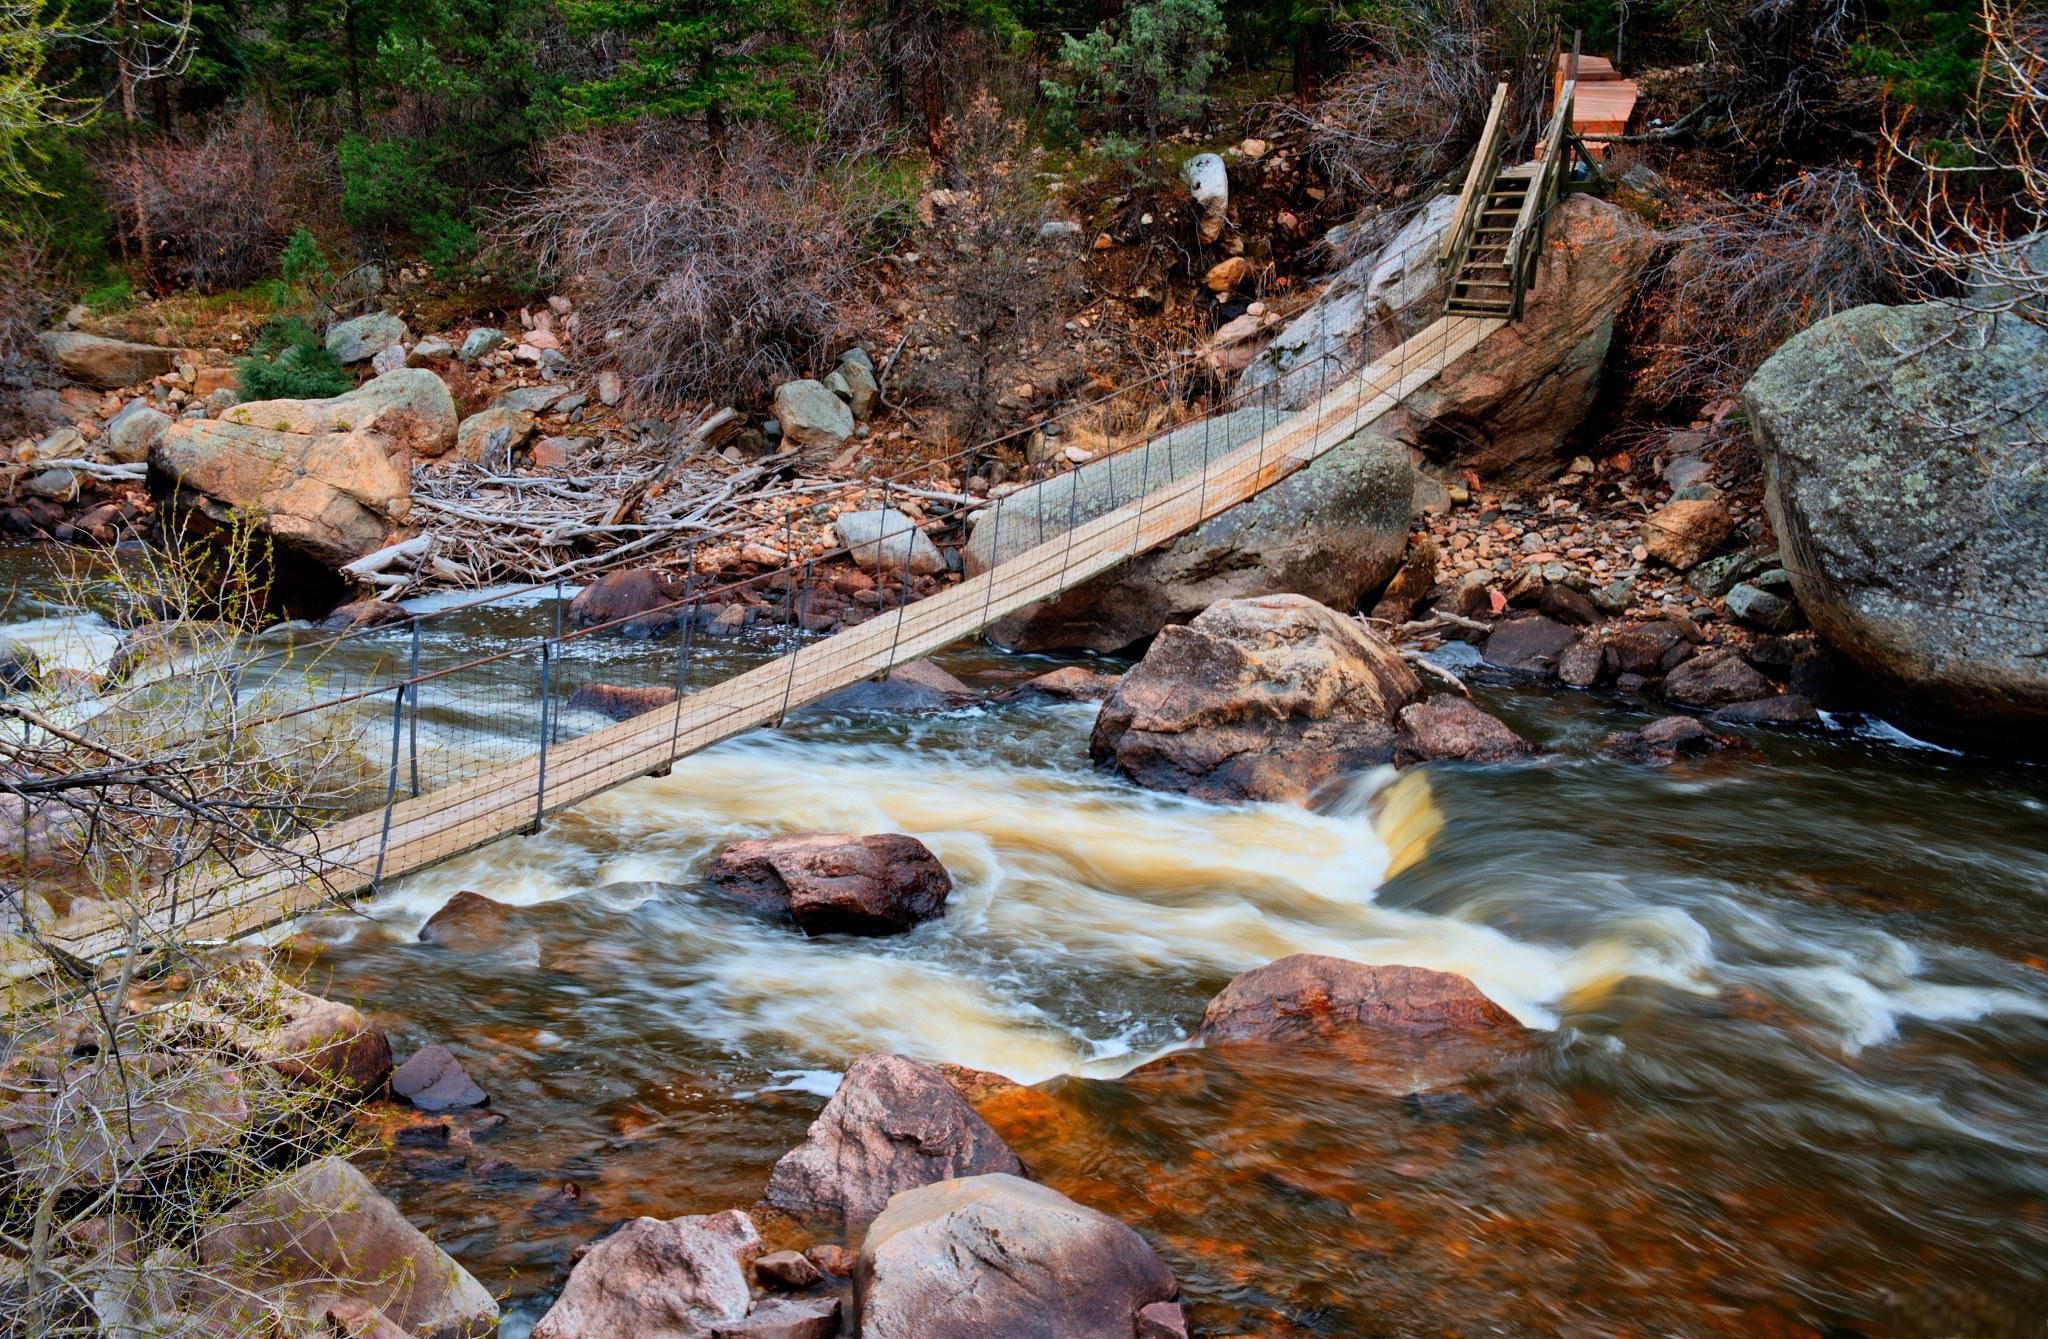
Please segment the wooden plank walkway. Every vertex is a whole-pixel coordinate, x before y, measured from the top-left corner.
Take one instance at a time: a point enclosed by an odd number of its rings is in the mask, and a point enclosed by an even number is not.
[[[922,601],[804,646],[795,652],[692,693],[679,702],[547,750],[544,795],[538,754],[391,806],[374,811],[341,821],[299,840],[291,855],[202,887],[180,889],[177,904],[153,909],[150,926],[191,940],[226,939],[254,932],[328,901],[368,890],[381,863],[382,878],[398,877],[532,826],[538,813],[566,808],[844,688],[945,647],[1028,605],[1053,597],[1231,508],[1281,480],[1379,418],[1503,326],[1497,318],[1443,317],[1258,440],[1216,458],[1207,469],[1188,474]],[[76,928],[60,944],[89,962],[125,948],[128,931],[112,920]],[[304,879],[309,863],[323,872],[314,883]]]

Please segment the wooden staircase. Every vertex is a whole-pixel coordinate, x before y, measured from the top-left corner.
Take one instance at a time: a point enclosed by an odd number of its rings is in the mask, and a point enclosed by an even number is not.
[[[1511,264],[1510,248],[1526,202],[1537,181],[1535,165],[1523,165],[1499,171],[1481,199],[1470,237],[1457,268],[1447,276],[1445,314],[1511,318],[1517,314],[1517,276]]]

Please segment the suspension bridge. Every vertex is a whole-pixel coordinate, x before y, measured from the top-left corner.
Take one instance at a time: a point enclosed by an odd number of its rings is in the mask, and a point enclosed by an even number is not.
[[[1570,134],[1574,83],[1564,80],[1535,161],[1507,166],[1501,116],[1507,89],[1498,93],[1440,257],[1445,299],[1440,317],[1365,367],[1327,386],[1313,403],[1192,469],[1144,473],[1163,480],[1118,506],[1050,528],[1041,512],[1031,518],[1045,539],[990,569],[606,728],[551,746],[545,726],[533,752],[403,796],[398,782],[405,703],[427,676],[402,677],[342,700],[391,702],[389,778],[380,803],[178,888],[143,912],[145,937],[172,931],[187,941],[231,940],[518,832],[532,830],[549,815],[641,777],[661,773],[698,751],[979,633],[1005,617],[1071,589],[1234,508],[1369,428],[1520,315],[1550,211],[1584,152]],[[139,928],[111,914],[100,922],[73,923],[55,943],[88,963],[124,951]],[[1003,499],[993,499],[982,522],[1001,527]]]

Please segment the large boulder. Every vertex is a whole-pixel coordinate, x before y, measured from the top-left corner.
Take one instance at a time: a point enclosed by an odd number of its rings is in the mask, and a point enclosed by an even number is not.
[[[1395,761],[1400,766],[1439,761],[1452,762],[1491,763],[1529,756],[1535,749],[1504,722],[1477,707],[1467,698],[1439,693],[1426,702],[1410,704],[1399,711]]]
[[[828,464],[856,428],[853,410],[822,382],[810,378],[781,384],[773,395],[773,413],[782,430],[784,447],[800,449],[803,464],[822,466]]]
[[[147,400],[137,399],[129,402],[109,423],[104,438],[106,454],[118,463],[138,463],[146,461],[150,450],[161,438],[172,422],[170,417],[151,407]]]
[[[253,515],[285,553],[328,568],[340,567],[387,545],[410,516],[410,464],[414,454],[432,454],[452,441],[457,419],[451,395],[432,371],[401,368],[342,396],[321,400],[276,400],[239,405],[220,420],[184,419],[170,425],[149,452],[153,489],[221,525]]]
[[[195,1252],[206,1276],[202,1290],[212,1301],[200,1309],[214,1324],[213,1334],[257,1333],[273,1307],[317,1321],[338,1297],[376,1309],[402,1330],[423,1339],[480,1339],[494,1332],[499,1314],[494,1300],[476,1279],[408,1222],[352,1165],[338,1157],[327,1157],[308,1164],[240,1203],[201,1234]]]
[[[1656,245],[1652,231],[1628,211],[1588,195],[1572,195],[1557,208],[1522,318],[1501,330],[1367,431],[1399,444],[1485,473],[1524,477],[1545,475],[1593,402],[1617,317]],[[1271,401],[1287,408],[1304,407],[1341,372],[1357,369],[1439,314],[1440,287],[1426,280],[1452,211],[1438,206],[1383,250],[1342,277],[1246,372],[1246,387],[1272,386]],[[1367,289],[1375,273],[1385,275],[1376,289]]]
[[[1176,1296],[1174,1276],[1132,1228],[1047,1187],[1009,1175],[991,1174],[940,1183],[899,1194],[872,1224],[862,1245],[854,1278],[861,1339],[992,1339],[996,1336],[1040,1336],[1044,1339],[1129,1339],[1138,1332],[1138,1312]]]
[[[1398,1032],[1413,1037],[1437,1033],[1519,1029],[1520,1024],[1462,976],[1417,967],[1394,965],[1375,966],[1319,955],[1299,953],[1236,976],[1208,1005],[1194,1039],[1206,1045],[1234,1042],[1301,1044],[1331,1041],[1374,1032]]]
[[[226,1154],[246,1138],[252,1118],[248,1089],[241,1077],[211,1057],[155,1053],[123,1056],[117,1064],[66,1055],[46,1063],[44,1057],[10,1056],[11,1068],[33,1061],[38,1071],[31,1082],[11,1073],[1,1090],[10,1100],[0,1107],[0,1173],[15,1187],[31,1193],[103,1193],[140,1171],[161,1172],[202,1156]]]
[[[720,852],[705,875],[713,886],[766,912],[789,915],[807,935],[834,933],[877,935],[901,933],[942,914],[952,884],[947,872],[923,842],[904,834],[802,834],[736,842]]]
[[[830,1219],[852,1235],[868,1225],[899,1192],[959,1177],[993,1173],[1024,1174],[1023,1165],[1002,1139],[935,1069],[900,1056],[877,1054],[856,1059],[800,1146],[777,1161],[764,1196],[765,1202],[786,1212]]]
[[[1405,452],[1366,431],[1336,446],[1286,479],[1191,531],[1057,598],[1027,608],[995,624],[987,635],[997,644],[1020,651],[1072,650],[1119,651],[1222,600],[1286,592],[1349,610],[1386,583],[1402,563],[1413,504],[1415,476]],[[972,576],[1178,479],[1193,476],[1230,451],[1280,431],[1288,416],[1252,407],[1228,412],[1011,494],[978,516],[961,557]]]
[[[1867,677],[1887,711],[1925,733],[1968,746],[2040,756],[2048,752],[2048,476],[2040,470],[2041,442],[2048,437],[2048,331],[2014,317],[1971,317],[1943,304],[1861,307],[1827,318],[1787,342],[1755,373],[1742,396],[1766,471],[1766,503],[1798,603],[1817,632]]]
[[[1340,271],[1309,308],[1284,328],[1244,371],[1237,387],[1240,393],[1270,386],[1277,403],[1295,408],[1307,405],[1336,380],[1405,340],[1440,313],[1438,304],[1426,301],[1440,293],[1440,245],[1457,205],[1457,196],[1435,196],[1382,246],[1367,251]]]
[[[894,509],[879,508],[842,514],[833,521],[834,536],[850,553],[857,567],[866,572],[884,571],[892,574],[933,575],[946,569],[945,559],[931,541],[909,517]]]
[[[1332,776],[1390,761],[1395,747],[1394,713],[1422,696],[1422,686],[1396,650],[1354,621],[1312,600],[1291,594],[1217,602],[1188,625],[1164,628],[1141,662],[1124,676],[1099,713],[1090,741],[1091,754],[1142,785],[1212,799],[1303,800]]]
[[[379,312],[363,315],[336,323],[327,330],[325,340],[326,348],[344,363],[369,361],[388,349],[398,345],[406,338],[407,330],[402,319],[394,315]]]
[[[256,401],[234,406],[222,416],[226,423],[300,436],[315,436],[373,430],[391,444],[392,449],[420,458],[441,455],[454,445],[459,419],[453,396],[437,374],[425,368],[407,368],[383,374],[342,395],[325,399]]]
[[[73,379],[102,389],[116,389],[145,383],[173,369],[178,356],[178,350],[74,331],[51,331],[37,336],[44,355],[60,372]]]
[[[720,1323],[744,1319],[751,1303],[747,1264],[762,1250],[759,1235],[747,1214],[729,1209],[719,1214],[672,1219],[637,1218],[590,1248],[574,1268],[560,1297],[532,1330],[533,1339],[703,1339]]]

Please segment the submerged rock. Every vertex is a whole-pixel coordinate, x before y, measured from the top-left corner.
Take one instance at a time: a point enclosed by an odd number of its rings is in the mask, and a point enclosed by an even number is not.
[[[905,834],[804,834],[737,842],[720,852],[704,876],[714,887],[759,909],[788,914],[806,934],[844,933],[866,935],[899,934],[943,913],[952,880],[925,844]]]
[[[855,1274],[857,1315],[861,1339],[993,1339],[997,1336],[1059,1336],[1074,1339],[1127,1339],[1137,1333],[1140,1311],[1174,1297],[1178,1286],[1164,1263],[1132,1228],[1048,1188],[1012,1175],[990,1173],[923,1187],[899,1194],[867,1230]]]
[[[680,694],[672,687],[641,687],[606,684],[589,684],[576,689],[565,703],[570,710],[589,710],[618,722],[676,703]]]
[[[1728,741],[1696,717],[1682,715],[1674,715],[1657,719],[1636,731],[1610,733],[1601,741],[1600,752],[1627,761],[1656,764],[1668,764],[1681,758],[1701,755],[1723,747]]]
[[[1141,785],[1212,799],[1303,800],[1331,777],[1391,760],[1394,744],[1393,713],[1421,697],[1421,684],[1394,649],[1354,621],[1299,595],[1280,595],[1218,602],[1188,625],[1167,627],[1105,702],[1091,735],[1090,752]]]
[[[1302,954],[1290,956],[1237,976],[1208,1005],[1193,1040],[1208,1045],[1228,1042],[1297,1043],[1353,1037],[1361,1033],[1398,1032],[1412,1036],[1443,1032],[1519,1031],[1521,1025],[1463,976],[1410,966],[1370,965],[1326,956]]]
[[[935,1069],[899,1056],[876,1054],[856,1059],[801,1145],[776,1163],[763,1200],[785,1212],[831,1218],[852,1235],[866,1227],[899,1192],[953,1178],[995,1172],[1023,1175],[1023,1165],[1004,1142]]]
[[[394,1095],[425,1111],[453,1110],[486,1104],[489,1096],[474,1082],[447,1048],[436,1043],[421,1048],[391,1075],[391,1087]]]
[[[746,1265],[761,1248],[758,1233],[746,1214],[731,1209],[717,1214],[662,1220],[641,1216],[590,1247],[573,1269],[561,1296],[532,1330],[532,1339],[706,1339],[716,1325],[745,1319],[751,1298]]]
[[[1824,319],[1784,344],[1753,376],[1742,396],[1766,473],[1765,502],[1799,606],[1816,631],[1865,676],[1888,713],[1935,738],[1998,752],[2048,757],[2048,480],[2038,468],[2048,429],[2048,330],[2012,315],[1974,316],[1940,303],[1898,307],[1864,306]]]
[[[630,637],[662,637],[677,630],[690,613],[685,582],[671,573],[655,568],[638,568],[609,572],[573,596],[567,612],[571,626],[579,629],[601,627],[608,633]]]

